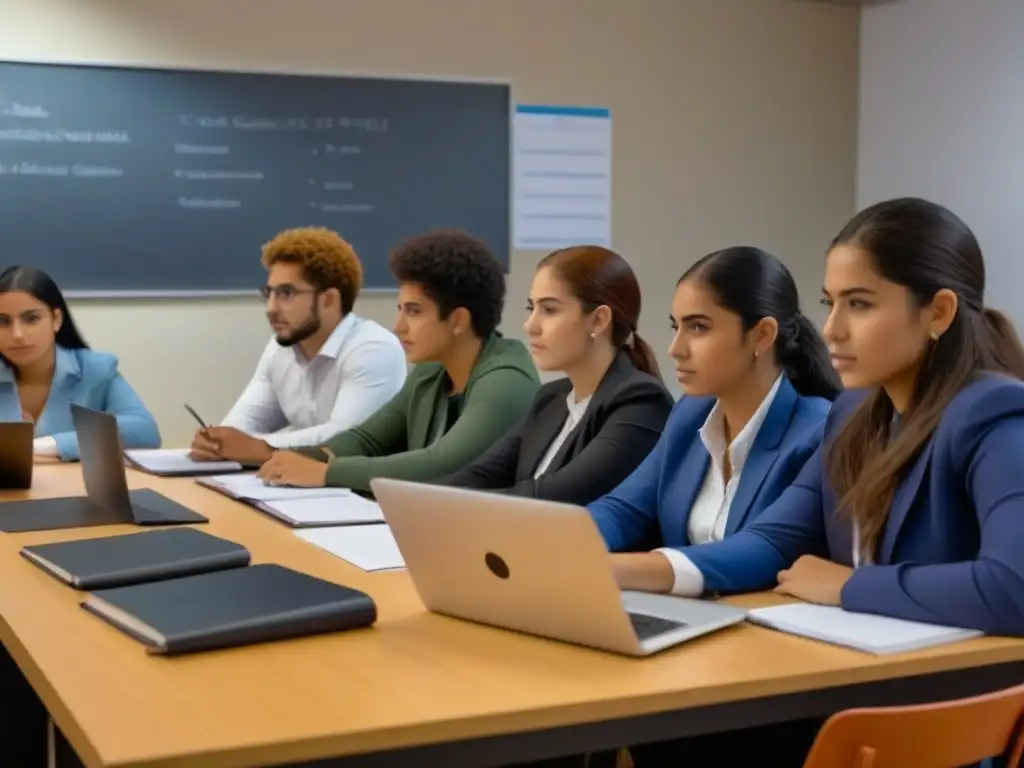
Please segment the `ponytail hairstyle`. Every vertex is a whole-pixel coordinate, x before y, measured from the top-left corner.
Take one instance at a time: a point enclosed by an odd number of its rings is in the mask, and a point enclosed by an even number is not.
[[[744,331],[749,331],[766,317],[774,318],[779,327],[774,347],[776,361],[798,394],[834,400],[842,390],[842,384],[833,366],[825,344],[812,322],[800,312],[797,287],[791,274],[778,258],[756,247],[738,246],[714,252],[700,259],[678,281],[697,281],[713,294],[718,305],[740,317]]]
[[[62,321],[55,337],[56,344],[67,349],[81,349],[89,347],[79,332],[63,295],[56,283],[47,273],[35,268],[23,266],[11,266],[0,272],[0,294],[15,292],[22,292],[30,295],[47,306],[51,312],[59,310],[62,316]],[[10,366],[10,362],[0,354],[0,361]]]
[[[1024,379],[1024,350],[1011,323],[1001,313],[984,307],[985,269],[982,251],[973,233],[962,220],[942,206],[916,198],[901,198],[878,203],[858,213],[841,231],[831,246],[846,245],[858,248],[869,258],[876,273],[887,281],[906,287],[914,304],[924,308],[940,289],[948,289],[958,296],[957,312],[946,333],[928,345],[907,407],[894,434],[889,430],[895,416],[893,405],[881,387],[855,411],[827,450],[828,475],[842,511],[852,517],[858,533],[862,557],[871,562],[887,518],[897,483],[931,438],[947,405],[981,371],[995,371]]]
[[[662,380],[653,350],[640,336],[637,330],[641,308],[641,293],[638,281],[630,265],[616,252],[599,246],[583,245],[556,250],[542,259],[537,268],[551,267],[583,306],[585,312],[592,312],[604,304],[611,310],[611,340],[615,347],[624,351],[637,369]]]

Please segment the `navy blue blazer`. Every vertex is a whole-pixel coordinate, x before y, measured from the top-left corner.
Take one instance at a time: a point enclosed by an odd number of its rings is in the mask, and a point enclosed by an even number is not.
[[[951,401],[929,441],[896,490],[873,564],[858,567],[841,591],[841,604],[844,609],[979,630],[992,634],[1024,635],[1024,382],[993,374],[982,374]],[[851,518],[836,511],[836,497],[829,487],[821,449],[790,488],[753,526],[728,540],[682,550],[703,574],[706,591],[737,592],[763,589],[775,586],[777,573],[808,553],[849,566],[853,565],[853,531]],[[826,424],[825,447],[867,393],[857,390],[840,396]]]
[[[699,433],[717,399],[711,397],[682,397],[676,405],[656,446],[641,465],[613,491],[587,507],[611,551],[633,551],[658,546],[679,547],[689,545],[687,529],[690,511],[707,474],[710,458]],[[749,453],[729,513],[726,531],[727,537],[752,522],[790,485],[808,459],[818,449],[831,403],[823,398],[799,396],[787,379],[783,379]]]

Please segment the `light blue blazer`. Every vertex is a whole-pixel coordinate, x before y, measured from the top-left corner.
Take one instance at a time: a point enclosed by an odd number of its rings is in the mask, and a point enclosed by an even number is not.
[[[683,397],[676,404],[657,444],[641,465],[613,491],[588,507],[609,549],[614,552],[648,550],[656,546],[681,547],[690,544],[687,531],[690,512],[707,474],[710,458],[699,433],[716,401],[714,397]],[[804,464],[815,452],[820,444],[831,403],[823,398],[800,396],[787,379],[783,380],[753,443],[729,511],[725,533],[727,537],[749,525],[794,481]]]
[[[161,444],[161,437],[155,420],[136,393],[118,371],[117,356],[88,349],[68,349],[58,346],[51,390],[43,410],[35,426],[35,437],[54,437],[59,458],[64,461],[77,460],[80,455],[70,409],[72,403],[114,415],[118,423],[124,449],[158,448]],[[0,362],[0,421],[22,421],[22,411],[14,371]]]

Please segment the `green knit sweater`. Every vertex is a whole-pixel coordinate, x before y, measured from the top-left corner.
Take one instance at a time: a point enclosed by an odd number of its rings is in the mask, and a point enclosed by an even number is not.
[[[461,468],[479,457],[527,414],[540,384],[537,372],[523,343],[494,334],[483,346],[463,392],[458,418],[443,435],[439,436],[449,418],[449,379],[443,366],[437,363],[418,364],[410,373],[401,391],[360,426],[337,434],[321,446],[298,449],[304,455],[327,461],[326,449],[332,454],[326,476],[326,485],[369,492],[369,479],[380,477],[429,482]]]

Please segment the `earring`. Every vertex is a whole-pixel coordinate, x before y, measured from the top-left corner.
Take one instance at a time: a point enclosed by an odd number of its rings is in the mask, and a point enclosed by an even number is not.
[[[929,335],[931,340],[934,342],[938,341],[940,337],[939,333],[935,331],[931,331]]]
[[[755,349],[754,353],[754,357],[756,360],[759,356],[759,351]]]
[[[592,332],[590,335],[591,339],[596,339],[596,332]]]

